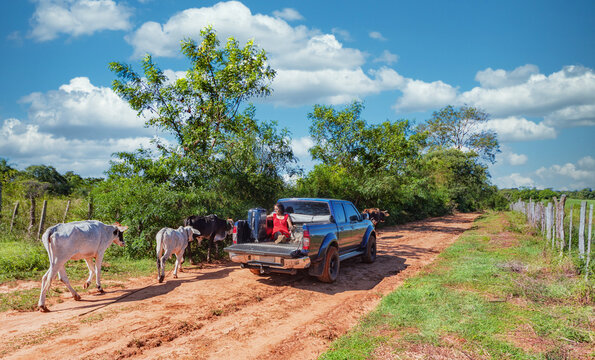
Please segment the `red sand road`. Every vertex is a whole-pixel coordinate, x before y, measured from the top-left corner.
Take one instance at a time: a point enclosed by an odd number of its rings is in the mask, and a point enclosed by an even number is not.
[[[233,263],[216,264],[203,267],[186,267],[177,280],[168,275],[164,284],[157,284],[155,278],[134,279],[123,284],[123,288],[108,287],[105,295],[83,294],[83,301],[75,302],[65,290],[61,303],[49,302],[50,313],[28,312],[7,312],[0,314],[0,358],[60,359],[67,358],[106,359],[122,358],[235,359],[313,359],[327,349],[332,340],[345,333],[364,315],[376,307],[381,298],[432,261],[464,231],[470,228],[478,214],[457,214],[379,230],[377,261],[367,265],[359,259],[351,259],[341,263],[340,276],[335,284],[323,284],[306,275],[283,275],[257,276]],[[135,292],[117,302],[113,300],[134,291]],[[64,288],[62,283],[55,281],[52,286]]]

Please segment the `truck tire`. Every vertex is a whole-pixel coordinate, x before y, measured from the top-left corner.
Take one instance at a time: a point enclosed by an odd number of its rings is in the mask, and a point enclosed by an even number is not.
[[[376,257],[377,246],[376,243],[376,239],[374,235],[370,235],[366,246],[366,250],[364,254],[362,256],[362,261],[366,263],[372,263],[375,261]]]
[[[328,283],[332,283],[337,279],[339,272],[340,265],[340,261],[337,248],[333,246],[328,248],[324,263],[325,261],[322,275],[318,276],[318,280],[322,282]]]

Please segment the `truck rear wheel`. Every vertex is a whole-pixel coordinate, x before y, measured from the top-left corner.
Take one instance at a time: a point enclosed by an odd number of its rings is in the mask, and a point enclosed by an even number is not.
[[[340,265],[340,261],[337,248],[333,246],[328,248],[326,256],[322,275],[318,276],[318,280],[322,282],[331,283],[337,279],[339,272]]]
[[[362,261],[366,263],[372,263],[375,261],[376,257],[377,246],[376,243],[376,239],[374,235],[370,235],[369,239],[368,240],[365,253],[362,256]]]

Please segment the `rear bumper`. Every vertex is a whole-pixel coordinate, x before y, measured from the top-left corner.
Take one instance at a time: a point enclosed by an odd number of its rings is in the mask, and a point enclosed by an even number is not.
[[[272,271],[279,270],[304,269],[309,267],[311,263],[308,256],[297,258],[286,258],[275,256],[266,256],[247,254],[241,254],[230,252],[229,254],[231,261],[241,263],[242,267],[253,268],[266,268]]]

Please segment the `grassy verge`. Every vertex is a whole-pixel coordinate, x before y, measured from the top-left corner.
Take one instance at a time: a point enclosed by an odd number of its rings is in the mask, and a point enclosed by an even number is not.
[[[321,359],[398,359],[421,358],[461,359],[478,358],[545,359],[594,358],[595,316],[594,310],[595,288],[594,281],[585,282],[576,270],[572,259],[548,251],[542,239],[525,226],[522,218],[512,213],[490,213],[477,220],[473,229],[462,235],[434,264],[383,299],[377,310],[365,318],[356,329],[334,342],[329,351],[322,355]]]

